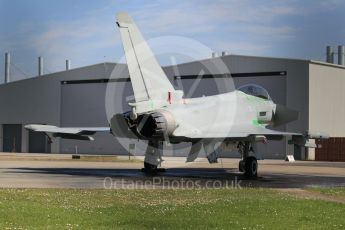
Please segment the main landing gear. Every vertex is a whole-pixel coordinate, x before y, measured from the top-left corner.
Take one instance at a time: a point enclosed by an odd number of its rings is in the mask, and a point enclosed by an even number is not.
[[[142,172],[144,172],[148,174],[155,174],[159,172],[163,172],[166,170],[162,168],[158,168],[159,164],[160,166],[163,161],[162,159],[163,149],[163,142],[161,141],[149,141],[148,144],[145,155],[144,164],[144,168],[142,168]]]
[[[258,172],[258,163],[256,158],[254,155],[254,150],[250,143],[251,142],[244,142],[244,144],[242,143],[239,144],[239,152],[240,152],[242,156],[242,160],[240,160],[239,165],[239,171],[244,173],[245,178],[252,179],[253,179],[257,178]]]

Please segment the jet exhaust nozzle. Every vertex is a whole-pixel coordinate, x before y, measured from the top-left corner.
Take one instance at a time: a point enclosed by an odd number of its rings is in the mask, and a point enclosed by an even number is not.
[[[164,110],[160,110],[155,112],[147,114],[142,115],[138,117],[137,129],[138,133],[144,137],[149,138],[161,138],[163,139],[170,136],[176,128],[176,124],[175,120],[173,116],[170,112]]]

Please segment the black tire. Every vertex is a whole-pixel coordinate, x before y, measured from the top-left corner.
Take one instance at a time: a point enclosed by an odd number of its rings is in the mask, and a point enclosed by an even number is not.
[[[258,166],[258,165],[257,161],[255,157],[249,157],[244,160],[245,162],[244,166],[245,169],[244,174],[246,178],[257,178]]]
[[[239,170],[240,172],[244,172],[245,170],[245,164],[243,160],[240,160],[239,163]]]
[[[156,165],[151,164],[146,162],[144,162],[144,170],[147,174],[148,173],[152,174],[157,173],[158,166]]]

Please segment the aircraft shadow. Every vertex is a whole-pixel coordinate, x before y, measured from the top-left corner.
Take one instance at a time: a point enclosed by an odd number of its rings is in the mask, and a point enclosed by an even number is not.
[[[153,175],[149,175],[136,168],[130,169],[113,169],[106,168],[102,169],[86,168],[29,168],[23,167],[21,168],[9,168],[12,170],[8,173],[24,173],[37,174],[60,175],[67,175],[79,177],[96,177],[101,178],[110,177],[117,180],[134,181],[141,181],[159,179],[163,179],[168,182],[171,181],[181,180],[201,183],[202,187],[207,184],[219,182],[219,184],[233,187],[235,183],[242,187],[284,188],[294,188],[317,187],[326,187],[345,186],[345,182],[344,177],[321,176],[317,175],[283,174],[276,174],[278,173],[260,175],[257,179],[247,179],[236,169],[225,169],[189,168],[170,168],[165,171]]]

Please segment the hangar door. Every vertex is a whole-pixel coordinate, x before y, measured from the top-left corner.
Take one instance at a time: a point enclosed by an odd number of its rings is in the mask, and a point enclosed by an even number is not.
[[[21,152],[22,132],[22,125],[20,124],[3,124],[3,151],[6,152]]]
[[[51,151],[51,146],[50,141],[49,141],[47,136],[42,132],[37,132],[29,131],[29,152],[32,153],[50,153]]]
[[[107,84],[106,82],[98,81],[90,81],[87,80],[83,81],[71,81],[63,82],[61,86],[61,127],[108,127],[108,122],[106,114],[105,96]],[[126,153],[126,151],[113,135],[109,133],[97,133],[93,136],[95,141],[86,141],[65,139],[61,139],[60,144],[60,153],[72,153],[95,154],[111,154],[118,153],[116,154]],[[113,84],[117,84],[120,88],[125,87],[122,82],[110,83]],[[121,94],[122,90],[119,90],[119,97],[127,98]],[[119,106],[119,111],[123,113],[121,105]],[[130,90],[126,90],[127,93],[130,93]],[[128,83],[126,87],[131,87]]]

